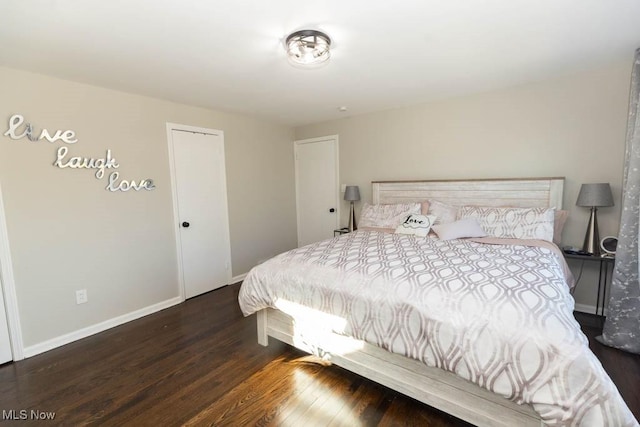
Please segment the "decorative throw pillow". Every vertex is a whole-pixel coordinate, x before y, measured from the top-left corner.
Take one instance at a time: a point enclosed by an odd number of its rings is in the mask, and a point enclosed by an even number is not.
[[[476,218],[469,217],[471,218],[466,218],[456,221],[444,224],[434,225],[433,230],[441,240],[449,240],[462,238],[483,237],[487,236],[487,233],[481,227]]]
[[[429,209],[430,205],[428,200],[427,200],[420,202],[421,204],[421,212],[419,212],[423,215],[428,215],[429,213]]]
[[[420,214],[421,210],[421,203],[391,204],[383,204],[371,205],[366,202],[363,206],[358,224],[359,228],[390,228],[394,229],[404,221],[409,214]]]
[[[437,200],[429,199],[429,214],[435,215],[437,218],[435,224],[439,224],[448,223],[456,221],[458,208],[454,206],[446,204]]]
[[[483,229],[491,236],[503,238],[528,239],[537,239],[549,241],[553,241],[555,208],[512,208],[490,207],[461,206],[458,211],[458,218],[460,219],[472,217],[476,218]]]
[[[562,232],[567,219],[568,219],[569,211],[565,210],[556,210],[554,220],[554,230],[553,241],[556,245],[560,245],[561,243]]]
[[[396,228],[395,232],[399,234],[403,234],[416,235],[421,237],[425,237],[427,236],[436,217],[432,215],[425,215],[411,214]]]

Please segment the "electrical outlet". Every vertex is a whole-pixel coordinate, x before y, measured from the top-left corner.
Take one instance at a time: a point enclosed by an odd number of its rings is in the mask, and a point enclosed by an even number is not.
[[[88,302],[88,296],[87,291],[86,289],[76,290],[76,304],[83,304]]]

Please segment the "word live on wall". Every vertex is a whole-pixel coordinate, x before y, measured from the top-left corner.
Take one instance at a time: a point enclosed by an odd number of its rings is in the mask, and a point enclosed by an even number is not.
[[[31,123],[24,123],[24,117],[16,114],[9,119],[8,130],[3,134],[15,140],[18,140],[26,137],[30,142],[36,142],[44,139],[52,143],[60,141],[66,144],[74,144],[78,142],[74,131],[68,130],[57,130],[53,135],[46,129],[42,129],[41,133],[37,136]],[[69,149],[67,146],[62,146],[57,149],[57,155],[53,166],[57,167],[61,169],[67,168],[76,169],[96,169],[95,178],[102,179],[105,175],[105,171],[119,168],[119,165],[108,148],[104,157],[100,158],[68,157]],[[119,172],[113,171],[108,175],[108,184],[105,189],[112,192],[133,190],[138,191],[143,189],[148,191],[156,189],[152,179],[145,179],[140,181],[120,179]]]

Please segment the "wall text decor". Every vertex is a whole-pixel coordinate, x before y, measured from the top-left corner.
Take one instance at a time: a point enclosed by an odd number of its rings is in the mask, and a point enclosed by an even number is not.
[[[70,130],[58,130],[52,135],[48,130],[43,128],[38,137],[31,123],[24,123],[24,117],[20,115],[16,114],[9,119],[8,130],[3,134],[15,140],[18,140],[26,137],[29,141],[35,142],[45,139],[51,143],[61,141],[67,144],[74,144],[78,142],[74,131]],[[57,149],[56,156],[56,160],[52,165],[61,169],[67,168],[76,169],[96,169],[95,176],[99,180],[104,177],[106,169],[116,169],[120,166],[112,154],[110,149],[106,150],[105,156],[101,158],[67,157],[70,149],[66,146],[62,146]],[[113,171],[108,178],[108,184],[105,189],[112,192],[120,191],[125,192],[131,190],[139,191],[143,189],[149,191],[155,189],[155,185],[152,179],[144,179],[139,181],[120,179],[120,173]]]
[[[46,139],[50,142],[53,143],[60,140],[68,144],[72,144],[77,142],[74,131],[68,130],[64,131],[58,130],[52,137],[47,129],[43,129],[39,137],[35,137],[32,124],[28,123],[25,126],[24,132],[18,135],[15,133],[25,120],[21,115],[13,115],[9,121],[9,129],[4,134],[5,136],[9,136],[13,139],[20,139],[26,136],[30,141],[34,142],[42,139]]]
[[[72,157],[64,162],[63,161],[68,152],[68,147],[63,146],[58,148],[56,161],[54,162],[54,166],[61,168],[83,169],[81,168],[90,169],[97,169],[95,174],[96,178],[100,179],[104,177],[105,168],[118,168],[120,164],[116,163],[116,159],[111,157],[111,150],[107,150],[105,158],[98,158],[100,159],[90,158]]]

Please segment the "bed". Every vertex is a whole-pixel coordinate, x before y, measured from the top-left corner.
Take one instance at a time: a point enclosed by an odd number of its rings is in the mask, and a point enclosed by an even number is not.
[[[243,283],[238,300],[245,316],[257,312],[258,342],[266,347],[270,336],[479,426],[600,425],[633,426],[638,424],[589,347],[572,315],[573,301],[569,293],[562,256],[546,245],[490,244],[472,239],[443,240],[361,230],[282,254],[253,269]],[[372,183],[372,204],[386,205],[435,199],[454,206],[502,206],[536,208],[562,207],[564,178],[426,181],[381,181]]]

